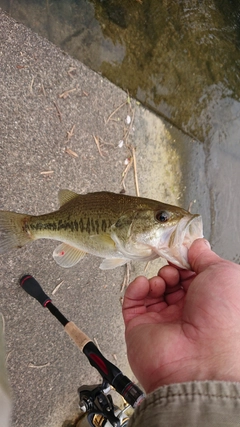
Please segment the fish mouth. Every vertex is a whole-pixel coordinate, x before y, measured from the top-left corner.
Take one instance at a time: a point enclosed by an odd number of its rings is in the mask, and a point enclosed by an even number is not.
[[[177,266],[184,269],[191,269],[190,265],[188,261],[188,250],[193,242],[195,240],[203,237],[203,230],[202,217],[198,214],[189,214],[184,217],[179,221],[178,225],[171,230],[168,237],[165,234],[165,245],[158,250],[159,255],[164,257],[168,261]]]
[[[182,218],[176,228],[171,235],[169,242],[169,247],[171,252],[174,259],[169,260],[181,268],[190,269],[190,265],[188,261],[188,250],[192,244],[194,240],[198,239],[203,237],[203,228],[202,219],[201,215],[197,214],[191,215]]]

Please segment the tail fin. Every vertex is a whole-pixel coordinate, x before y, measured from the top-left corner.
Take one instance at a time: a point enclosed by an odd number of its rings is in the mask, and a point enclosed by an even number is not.
[[[15,248],[19,248],[23,246],[27,243],[32,240],[32,238],[26,227],[26,222],[30,216],[13,212],[4,211],[0,211],[0,254],[5,253]]]

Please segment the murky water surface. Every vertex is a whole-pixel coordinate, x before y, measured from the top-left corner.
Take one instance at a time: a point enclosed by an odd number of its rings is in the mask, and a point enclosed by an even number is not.
[[[74,0],[43,1],[35,0],[0,0],[0,5],[15,18],[49,39],[64,50],[127,91],[146,106],[193,138],[188,151],[184,151],[182,143],[176,141],[176,148],[181,155],[182,171],[188,170],[187,179],[190,180],[194,164],[189,165],[190,160],[195,162],[200,174],[204,179],[195,184],[195,197],[198,201],[209,200],[209,211],[205,205],[204,218],[207,231],[206,235],[220,254],[239,262],[240,228],[239,203],[240,155],[239,133],[240,113],[240,3],[236,0],[212,0],[208,1],[186,0]],[[192,156],[192,152],[200,152],[199,156]],[[193,187],[192,182],[188,182],[189,187]]]

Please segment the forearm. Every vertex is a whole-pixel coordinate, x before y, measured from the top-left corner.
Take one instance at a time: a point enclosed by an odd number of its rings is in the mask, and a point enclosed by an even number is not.
[[[239,426],[240,412],[240,383],[203,381],[205,382],[194,382],[174,384],[161,387],[148,395],[144,401],[135,411],[128,424],[128,427],[159,427],[163,426],[174,427],[235,427]]]

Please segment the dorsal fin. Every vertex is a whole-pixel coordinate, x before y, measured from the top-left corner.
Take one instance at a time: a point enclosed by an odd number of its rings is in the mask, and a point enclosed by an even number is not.
[[[61,207],[71,200],[77,197],[78,195],[78,194],[74,192],[67,189],[62,189],[58,191],[58,196],[60,207]]]

